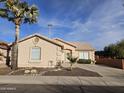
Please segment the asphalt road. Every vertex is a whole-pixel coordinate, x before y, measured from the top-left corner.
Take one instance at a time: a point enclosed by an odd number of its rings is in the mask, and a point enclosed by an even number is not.
[[[104,86],[79,86],[63,85],[37,85],[31,84],[33,85],[29,84],[31,85],[25,84],[1,84],[0,87],[0,93],[124,93],[124,87],[122,86],[108,86],[110,87],[106,86],[108,87]]]

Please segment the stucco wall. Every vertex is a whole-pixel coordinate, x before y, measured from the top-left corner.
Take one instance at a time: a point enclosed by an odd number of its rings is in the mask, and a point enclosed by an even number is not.
[[[67,53],[71,53],[71,51],[73,56],[78,56],[76,55],[75,54],[75,47],[69,45],[62,42],[58,40],[53,40],[59,44],[64,46],[63,55],[62,60],[65,62],[69,62],[69,60],[67,58]]]
[[[75,47],[69,45],[57,40],[53,40],[59,44],[64,46],[64,49],[72,49],[70,50],[75,51]]]
[[[93,61],[95,61],[95,51],[89,51],[89,58]]]
[[[35,37],[32,38],[19,43],[18,50],[18,67],[51,67],[50,61],[53,61],[53,65],[51,66],[55,66],[57,61],[60,60],[61,60],[61,55],[62,55],[61,51],[61,47],[49,42],[45,40],[41,39],[39,41],[36,45],[33,43],[33,41]],[[38,62],[34,62],[36,61],[31,60],[31,48],[34,47],[36,46],[41,48],[41,60]]]
[[[6,63],[6,58],[2,56],[0,56],[0,63]],[[0,48],[0,52],[5,56],[7,56],[7,50],[1,49]]]

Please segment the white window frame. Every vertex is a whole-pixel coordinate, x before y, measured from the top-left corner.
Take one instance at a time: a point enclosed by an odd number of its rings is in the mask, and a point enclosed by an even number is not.
[[[42,57],[41,56],[41,48],[36,46],[37,47],[31,47],[30,52],[30,61],[28,62],[33,62],[37,63],[41,62]],[[40,49],[40,59],[32,59],[32,50],[33,48],[37,48]]]
[[[87,51],[80,51],[79,54],[79,59],[89,59],[89,52]],[[86,55],[87,52],[87,57]],[[81,56],[82,53],[82,58]]]

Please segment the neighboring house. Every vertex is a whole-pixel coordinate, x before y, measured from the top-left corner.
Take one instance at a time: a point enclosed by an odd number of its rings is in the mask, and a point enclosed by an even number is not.
[[[94,61],[94,48],[93,48],[88,44],[73,42],[74,43],[67,42],[61,39],[51,39],[41,35],[37,34],[33,34],[33,35],[28,36],[23,39],[21,39],[18,43],[18,64],[17,62],[18,67],[54,67],[56,66],[58,62],[68,62],[67,55],[71,53],[74,56],[79,58],[80,59],[90,59]],[[10,46],[7,50],[6,52],[8,56],[8,57],[12,55],[11,53],[13,45],[14,44],[10,44]],[[10,60],[10,65],[12,62],[11,57]],[[10,50],[10,54],[8,54],[9,52],[9,48]]]
[[[8,44],[5,42],[1,41],[0,44],[0,63],[6,63],[6,59],[8,50]]]

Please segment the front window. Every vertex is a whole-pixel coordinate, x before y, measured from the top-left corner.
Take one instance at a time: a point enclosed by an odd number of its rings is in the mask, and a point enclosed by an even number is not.
[[[79,59],[88,59],[88,52],[80,52],[79,55]]]
[[[31,60],[41,60],[41,49],[38,47],[34,47],[33,49],[32,47],[31,54]]]

